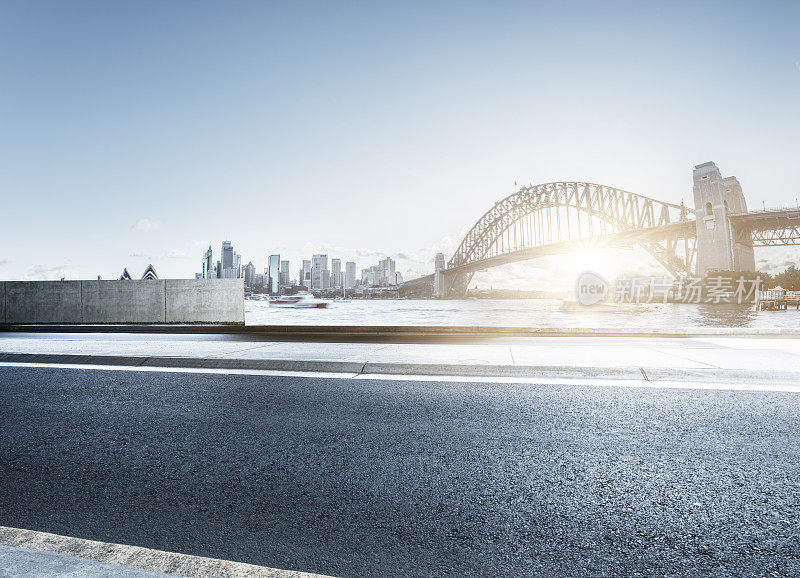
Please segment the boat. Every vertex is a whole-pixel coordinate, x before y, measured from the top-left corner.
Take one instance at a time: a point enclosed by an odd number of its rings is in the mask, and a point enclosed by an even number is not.
[[[300,293],[293,295],[285,295],[274,298],[269,301],[269,306],[272,307],[299,308],[326,308],[330,302],[314,297],[313,295],[306,293]]]

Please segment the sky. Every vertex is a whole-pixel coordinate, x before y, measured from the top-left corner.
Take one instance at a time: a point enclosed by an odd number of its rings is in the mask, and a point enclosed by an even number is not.
[[[740,180],[750,207],[796,205],[800,192],[800,2],[410,2],[80,1],[0,0],[0,279],[117,278],[125,266],[136,276],[151,262],[162,277],[193,277],[209,244],[218,258],[222,240],[231,240],[236,251],[262,271],[271,252],[292,260],[292,274],[314,252],[356,261],[360,270],[390,255],[406,277],[432,272],[434,255],[441,250],[449,257],[466,231],[496,201],[512,193],[517,184],[572,180],[596,182],[672,202],[692,201],[692,166],[709,160]],[[479,285],[543,288],[596,261],[596,257],[579,255],[496,268],[475,278]],[[603,272],[654,263],[635,251],[608,251]],[[756,250],[763,269],[800,261],[800,248]]]

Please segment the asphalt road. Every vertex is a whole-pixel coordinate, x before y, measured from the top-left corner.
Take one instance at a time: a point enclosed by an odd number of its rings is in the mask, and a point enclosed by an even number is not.
[[[410,575],[695,575],[800,575],[800,395],[795,393],[424,382],[0,367],[0,524],[284,568],[347,576]]]

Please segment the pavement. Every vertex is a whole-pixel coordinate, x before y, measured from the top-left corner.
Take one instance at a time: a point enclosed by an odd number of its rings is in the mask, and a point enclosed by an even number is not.
[[[115,576],[122,578],[155,578],[169,576],[168,574],[158,573],[118,566],[55,553],[39,551],[22,548],[16,548],[0,545],[0,576],[8,578],[27,578],[39,576],[70,576],[90,578],[104,578]]]
[[[488,338],[456,343],[316,342],[279,341],[248,335],[219,335],[92,333],[13,333],[0,333],[0,362],[56,363],[213,369],[331,372],[356,374],[413,375],[587,379],[609,379],[618,381],[652,383],[685,382],[764,385],[793,387],[800,383],[800,339],[729,336],[677,337],[534,337]]]
[[[271,568],[267,567],[127,545],[96,541],[32,530],[0,526],[0,577],[37,577],[44,578],[68,576],[95,578],[107,577],[138,578],[151,578],[169,576],[236,578],[327,578],[320,575]]]
[[[447,381],[344,376],[330,377],[17,365],[0,367],[0,488],[0,525],[268,567],[340,576],[731,575],[783,576],[800,574],[800,452],[795,436],[800,426],[800,397],[796,393],[721,389],[563,385],[470,380]]]

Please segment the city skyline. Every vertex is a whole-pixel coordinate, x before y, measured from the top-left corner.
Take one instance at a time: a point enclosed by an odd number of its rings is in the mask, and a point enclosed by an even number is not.
[[[356,4],[288,6],[243,3],[235,14],[221,7],[187,3],[151,4],[147,18],[126,5],[5,2],[0,9],[0,66],[13,90],[1,92],[0,188],[7,216],[0,234],[0,279],[116,278],[123,267],[138,271],[152,263],[163,277],[193,277],[210,239],[234,239],[248,261],[271,250],[294,263],[319,252],[365,263],[390,255],[407,278],[433,271],[433,258],[441,251],[449,258],[464,232],[489,206],[522,184],[566,180],[598,182],[672,202],[690,201],[692,184],[685,168],[711,160],[735,169],[751,208],[780,205],[800,196],[800,40],[795,30],[800,10],[795,2],[716,4],[674,3],[657,9],[622,3],[601,7],[581,2],[558,8],[510,3],[500,5],[420,4],[399,7]],[[578,270],[587,256],[509,266],[477,280],[482,284],[557,282]],[[756,251],[768,269],[798,256],[797,249]],[[605,254],[608,265],[625,264],[626,252]]]

